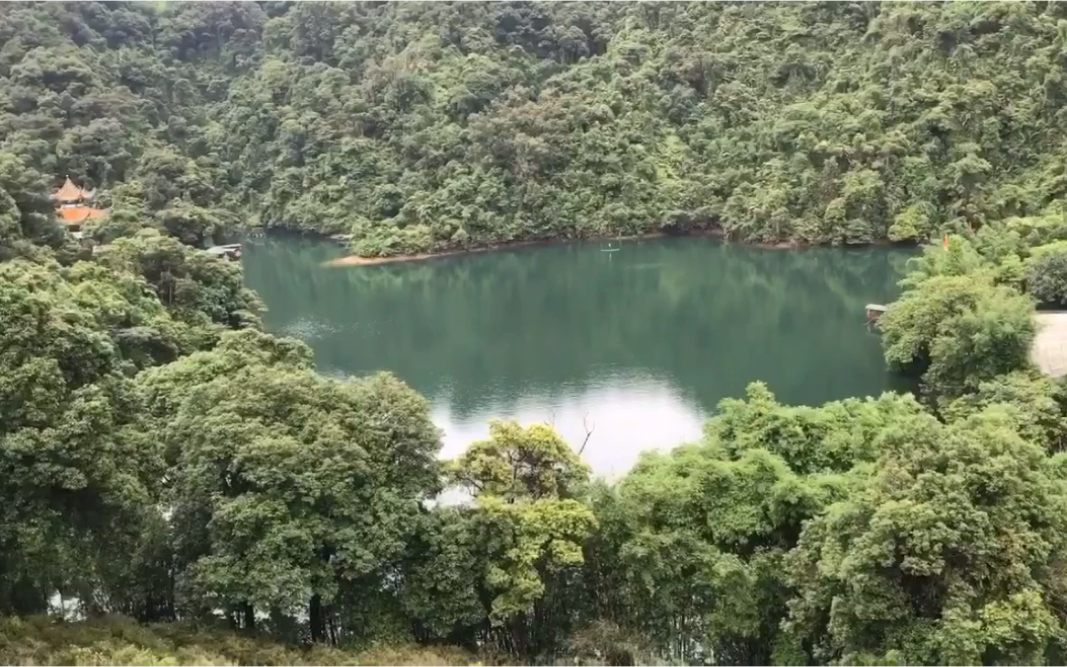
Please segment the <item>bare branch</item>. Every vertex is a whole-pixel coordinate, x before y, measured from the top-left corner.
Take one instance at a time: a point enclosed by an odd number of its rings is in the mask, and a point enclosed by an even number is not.
[[[554,409],[550,414],[550,420],[548,421],[542,422],[546,425],[554,429],[555,416]]]
[[[595,430],[595,421],[591,427],[587,424],[588,412],[583,418],[583,427],[585,430],[585,437],[578,451],[578,455],[581,456],[591,436]]]

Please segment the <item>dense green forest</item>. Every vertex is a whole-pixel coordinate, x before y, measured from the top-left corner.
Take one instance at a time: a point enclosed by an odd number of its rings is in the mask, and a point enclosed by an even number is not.
[[[1052,3],[857,4],[93,3],[0,4],[0,662],[107,664],[281,664],[509,662],[787,664],[1062,664],[1067,658],[1067,395],[1029,365],[1035,305],[1067,306],[1067,220],[1061,202],[1066,7]],[[351,231],[360,252],[393,253],[522,239],[717,227],[736,239],[855,242],[956,232],[911,263],[903,294],[882,319],[886,361],[922,380],[922,391],[802,407],[781,405],[761,383],[720,405],[700,441],[646,456],[617,484],[595,479],[576,451],[547,425],[500,422],[456,460],[439,461],[440,438],[424,399],[392,375],[338,379],[317,374],[307,345],[262,331],[260,299],[243,286],[241,268],[197,248],[217,235],[255,224],[325,232]],[[66,173],[98,192],[110,215],[91,233],[98,246],[75,242],[58,224],[48,195]],[[432,502],[443,490],[466,494],[459,504]]]
[[[739,240],[852,243],[924,239],[1010,216],[1037,214],[1067,188],[1062,162],[1067,130],[1061,107],[1066,99],[1067,7],[1059,3],[343,3],[7,3],[0,11],[0,146],[46,176],[112,189],[116,203],[152,214],[159,225],[193,243],[245,224],[351,235],[359,254],[397,254],[522,240],[713,229]]]

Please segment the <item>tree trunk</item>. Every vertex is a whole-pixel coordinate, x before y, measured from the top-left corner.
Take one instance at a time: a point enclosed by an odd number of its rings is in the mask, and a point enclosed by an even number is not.
[[[337,646],[338,642],[337,627],[335,623],[333,613],[327,615],[327,619],[326,619],[329,632],[329,638],[331,645]]]
[[[325,625],[321,597],[319,594],[314,594],[311,599],[309,605],[309,620],[312,643],[321,643],[325,635]]]
[[[255,619],[254,608],[252,604],[248,602],[242,604],[243,624],[243,629],[250,633],[255,631]]]
[[[510,636],[512,647],[511,647],[515,654],[520,656],[524,659],[528,659],[530,646],[529,641],[526,614],[518,613],[510,624]]]

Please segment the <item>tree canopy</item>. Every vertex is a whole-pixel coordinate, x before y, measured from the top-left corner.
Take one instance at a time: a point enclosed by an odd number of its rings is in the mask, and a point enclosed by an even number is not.
[[[335,651],[415,644],[422,663],[475,656],[512,662],[783,664],[1062,664],[1066,637],[1067,398],[1061,381],[1041,376],[1029,361],[1035,307],[1062,307],[1067,299],[1063,167],[1066,10],[1057,3],[83,3],[0,4],[0,660],[32,662],[339,662],[395,656]],[[922,392],[783,406],[761,382],[716,407],[699,441],[646,455],[619,481],[600,480],[550,425],[499,421],[451,462],[438,459],[442,439],[424,399],[390,373],[356,379],[321,375],[308,345],[262,331],[260,298],[244,287],[241,269],[200,248],[246,224],[351,235],[357,252],[388,255],[535,239],[716,229],[737,240],[850,243],[938,238],[910,263],[901,296],[880,321],[887,364],[921,379]],[[58,224],[48,192],[68,174],[110,209],[81,245]],[[262,648],[264,639],[310,647],[306,653]],[[61,626],[41,614],[89,619]],[[101,619],[126,615],[152,628]]]
[[[9,3],[0,12],[5,48],[0,64],[0,151],[20,156],[33,169],[60,180],[67,173],[92,188],[138,183],[145,206],[170,233],[194,244],[243,222],[308,231],[351,234],[358,253],[387,255],[534,239],[717,229],[738,240],[863,243],[881,239],[918,240],[1012,216],[1033,215],[1065,193],[1059,154],[1067,132],[1059,107],[1067,95],[1060,62],[1065,10],[1057,3],[572,3],[517,3]]]

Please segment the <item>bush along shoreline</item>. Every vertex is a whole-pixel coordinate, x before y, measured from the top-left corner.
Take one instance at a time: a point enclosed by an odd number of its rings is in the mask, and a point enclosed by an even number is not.
[[[350,254],[328,261],[327,265],[340,267],[363,266],[424,261],[438,258],[458,256],[521,248],[548,246],[569,243],[585,242],[590,243],[621,243],[669,238],[711,238],[720,239],[724,242],[775,250],[797,250],[806,248],[832,246],[858,249],[883,247],[902,248],[919,248],[922,244],[916,240],[894,241],[884,240],[844,245],[830,242],[804,244],[796,241],[771,243],[736,241],[729,240],[720,227],[709,227],[680,232],[650,232],[642,234],[619,236],[589,236],[577,238],[551,238],[539,240],[519,240],[488,245],[470,245],[463,247],[446,247],[441,250],[410,254],[378,255],[366,256],[358,254]],[[312,237],[320,239],[337,239],[313,233]]]

